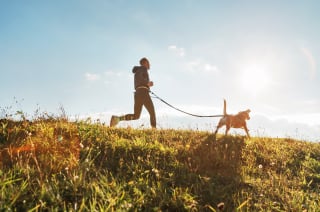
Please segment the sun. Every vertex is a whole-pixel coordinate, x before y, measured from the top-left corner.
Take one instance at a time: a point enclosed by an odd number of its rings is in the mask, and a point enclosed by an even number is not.
[[[267,90],[268,87],[270,83],[270,78],[265,66],[257,64],[252,64],[243,68],[242,73],[241,71],[240,81],[241,87],[247,92],[255,96],[264,91]]]

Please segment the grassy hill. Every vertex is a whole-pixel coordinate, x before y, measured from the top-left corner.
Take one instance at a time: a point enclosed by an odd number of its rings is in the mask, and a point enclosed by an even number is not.
[[[153,130],[113,129],[98,123],[88,121],[72,122],[59,118],[40,118],[32,122],[26,121],[13,121],[2,119],[0,125],[0,210],[27,211],[138,211],[302,211],[320,211],[320,144],[289,139],[263,138],[255,138],[247,139],[243,137],[229,136],[225,137],[220,135],[216,138],[209,132],[173,130]]]

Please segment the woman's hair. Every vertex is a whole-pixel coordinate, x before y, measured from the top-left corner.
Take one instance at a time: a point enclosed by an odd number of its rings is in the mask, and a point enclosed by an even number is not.
[[[140,65],[142,65],[147,62],[148,63],[149,63],[148,59],[144,57],[141,59],[140,60]]]

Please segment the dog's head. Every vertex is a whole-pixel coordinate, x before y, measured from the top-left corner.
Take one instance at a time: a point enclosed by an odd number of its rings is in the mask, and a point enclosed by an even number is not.
[[[244,120],[250,120],[249,112],[250,114],[251,110],[249,109],[245,110],[247,111],[243,111],[238,114],[242,114],[241,115]]]

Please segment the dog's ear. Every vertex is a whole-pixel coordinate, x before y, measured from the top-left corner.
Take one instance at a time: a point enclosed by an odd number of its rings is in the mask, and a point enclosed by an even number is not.
[[[249,109],[247,109],[246,112],[249,113],[252,111]]]

